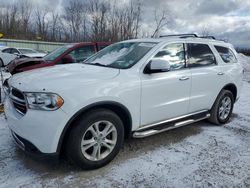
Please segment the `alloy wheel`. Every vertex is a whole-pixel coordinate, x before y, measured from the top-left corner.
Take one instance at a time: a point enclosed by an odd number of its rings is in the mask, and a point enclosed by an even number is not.
[[[223,120],[227,119],[230,113],[232,106],[232,102],[230,97],[229,96],[225,96],[221,101],[219,108],[219,117],[222,121]]]
[[[84,157],[91,161],[99,161],[107,157],[113,150],[116,144],[117,140],[117,130],[115,126],[110,121],[102,120],[104,121],[100,121],[96,122],[89,127],[85,132],[82,139],[81,144],[81,150]]]

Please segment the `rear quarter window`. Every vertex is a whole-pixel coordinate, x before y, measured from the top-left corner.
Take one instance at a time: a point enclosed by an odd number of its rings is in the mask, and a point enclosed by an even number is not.
[[[215,47],[223,61],[226,63],[237,63],[237,61],[236,57],[232,51],[231,49],[225,47],[219,46],[215,46]]]

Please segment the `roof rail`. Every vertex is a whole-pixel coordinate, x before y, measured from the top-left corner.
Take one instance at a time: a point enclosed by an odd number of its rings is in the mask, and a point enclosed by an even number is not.
[[[160,38],[167,37],[173,37],[186,38],[193,37],[198,38],[209,39],[218,40],[213,36],[199,36],[196,34],[174,34],[172,35],[161,35]]]
[[[165,37],[178,37],[182,38],[191,37],[198,37],[197,34],[174,34],[172,35],[161,35],[160,38]]]
[[[212,39],[216,40],[217,39],[213,36],[199,36],[201,37],[197,37],[199,38]]]

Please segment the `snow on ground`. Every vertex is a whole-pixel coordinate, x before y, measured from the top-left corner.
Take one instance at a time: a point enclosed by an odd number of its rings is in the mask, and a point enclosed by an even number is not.
[[[238,53],[238,57],[239,61],[243,66],[245,70],[245,71],[250,72],[250,57],[243,55],[245,54],[240,53],[239,55]]]
[[[15,145],[12,139],[3,114],[0,115],[0,188],[11,187],[112,187],[210,187],[250,187],[250,94],[250,72],[246,72],[244,84],[240,100],[236,103],[232,120],[227,125],[221,126],[215,126],[205,121],[194,124],[143,139],[132,139],[126,141],[120,153],[112,163],[100,169],[91,171],[83,171],[76,167],[69,165],[67,161],[63,160],[55,164],[47,162],[40,162],[24,155]]]
[[[206,187],[211,186],[215,187],[226,186],[250,187],[250,101],[249,97],[250,85],[248,82],[244,82],[242,94],[234,109],[234,116],[231,122],[224,126],[215,126],[210,124],[205,121],[154,136],[143,139],[134,139],[126,141],[124,147],[118,156],[112,163],[101,169],[92,171],[82,171],[76,167],[68,165],[68,163],[64,161],[54,164],[36,161],[24,155],[15,145],[12,140],[3,115],[0,116],[0,188],[9,187],[83,187],[133,187],[137,186],[154,187]]]

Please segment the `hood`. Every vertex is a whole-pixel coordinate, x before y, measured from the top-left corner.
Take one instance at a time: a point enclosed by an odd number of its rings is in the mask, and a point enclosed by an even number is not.
[[[48,55],[44,53],[28,53],[26,54],[22,54],[28,57],[35,57],[40,58],[46,56],[44,55]]]
[[[39,58],[19,58],[14,60],[8,64],[8,69],[11,74],[15,68],[20,65],[24,65],[21,67],[26,67],[38,64],[45,62],[43,59]]]
[[[44,60],[40,58],[35,58],[25,57],[23,58],[16,59],[12,62],[16,65],[18,65],[29,62],[39,62],[44,61]]]
[[[58,90],[63,90],[66,88],[75,88],[84,84],[90,84],[94,82],[98,82],[102,81],[106,79],[111,79],[119,74],[119,69],[110,68],[98,66],[83,64],[70,64],[66,65],[59,65],[51,67],[42,68],[24,72],[13,75],[9,81],[10,85],[19,89],[22,91],[41,92],[47,91],[50,92],[55,92]]]

